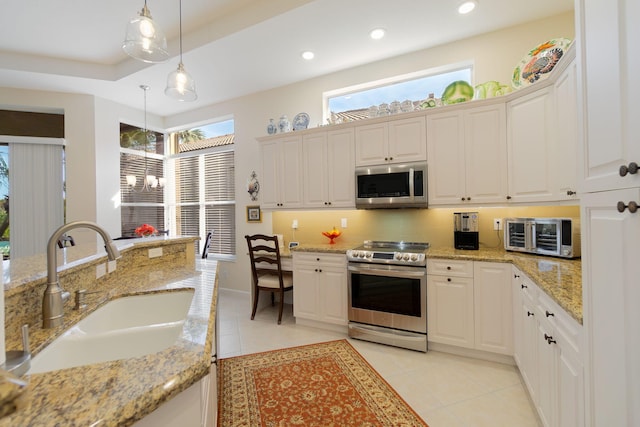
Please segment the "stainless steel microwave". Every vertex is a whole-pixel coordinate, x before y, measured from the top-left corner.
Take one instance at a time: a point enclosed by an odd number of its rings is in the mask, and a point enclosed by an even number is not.
[[[567,258],[575,258],[580,256],[580,229],[579,220],[575,218],[505,218],[504,223],[504,244],[506,250],[523,252]]]
[[[424,208],[428,207],[427,192],[427,162],[417,162],[419,163],[389,164],[374,166],[358,167],[355,172],[356,192],[356,208],[363,209],[396,208]]]

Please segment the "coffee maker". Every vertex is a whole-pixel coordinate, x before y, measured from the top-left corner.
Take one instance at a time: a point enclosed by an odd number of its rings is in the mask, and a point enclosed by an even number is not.
[[[455,249],[474,250],[479,250],[478,212],[458,212],[454,214],[454,245]]]

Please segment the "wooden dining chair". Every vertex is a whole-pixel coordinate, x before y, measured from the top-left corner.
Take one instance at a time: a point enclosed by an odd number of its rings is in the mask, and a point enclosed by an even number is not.
[[[260,291],[267,291],[271,292],[271,297],[272,305],[274,305],[274,297],[275,293],[279,293],[279,307],[278,324],[281,324],[285,292],[293,290],[293,279],[292,272],[282,270],[280,251],[277,236],[266,235],[262,234],[256,234],[254,235],[244,235],[247,241],[250,259],[252,273],[253,291],[253,307],[251,317],[253,321],[257,308],[259,295]]]

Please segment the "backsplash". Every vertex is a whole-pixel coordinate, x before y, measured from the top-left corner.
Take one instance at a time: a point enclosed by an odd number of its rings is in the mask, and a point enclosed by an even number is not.
[[[479,213],[479,235],[481,248],[503,247],[503,231],[497,232],[493,230],[493,219],[509,217],[580,217],[579,206],[528,206],[521,207],[487,208],[477,207],[381,210],[334,210],[312,211],[281,211],[272,213],[273,233],[282,234],[286,244],[291,241],[306,243],[328,243],[328,239],[320,232],[331,230],[334,226],[343,232],[336,242],[356,245],[365,240],[398,240],[418,242],[429,242],[432,247],[453,247],[453,212],[471,211]],[[291,226],[294,219],[298,220],[298,230],[293,230]],[[345,217],[348,227],[343,228],[340,221]]]

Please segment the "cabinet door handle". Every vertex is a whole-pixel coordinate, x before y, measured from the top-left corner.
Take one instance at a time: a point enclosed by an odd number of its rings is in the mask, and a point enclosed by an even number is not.
[[[553,316],[554,318],[554,313],[552,313],[546,310],[545,313],[547,318],[548,317],[552,317]]]
[[[535,315],[533,312],[527,311],[527,315],[528,317],[532,316],[536,316]]]
[[[620,166],[619,170],[619,174],[622,178],[628,174],[626,173],[634,175],[638,172],[638,164],[635,162],[630,162],[628,166],[624,165]]]
[[[451,278],[447,278],[447,281],[450,282],[451,282]]]
[[[451,266],[447,266],[446,268],[447,270],[451,270]]]
[[[577,194],[576,191],[568,190],[567,190],[566,194],[569,196],[571,196]]]
[[[555,341],[552,336],[550,336],[545,333],[544,336],[545,339],[548,343],[550,345],[554,343],[556,343],[556,339]]]
[[[514,274],[514,278],[519,278],[521,277],[517,274]]]
[[[622,213],[628,208],[630,213],[634,213],[638,210],[638,206],[637,202],[634,201],[630,201],[626,206],[623,201],[619,201],[617,204],[617,210],[621,213]]]
[[[507,200],[511,200],[512,197],[509,195],[507,195],[506,198]]]
[[[317,270],[321,273],[322,271],[322,269]]]
[[[521,289],[525,289],[529,287],[528,286],[523,284],[521,284]]]
[[[315,272],[319,272],[318,271],[317,267],[316,269],[314,269]]]

